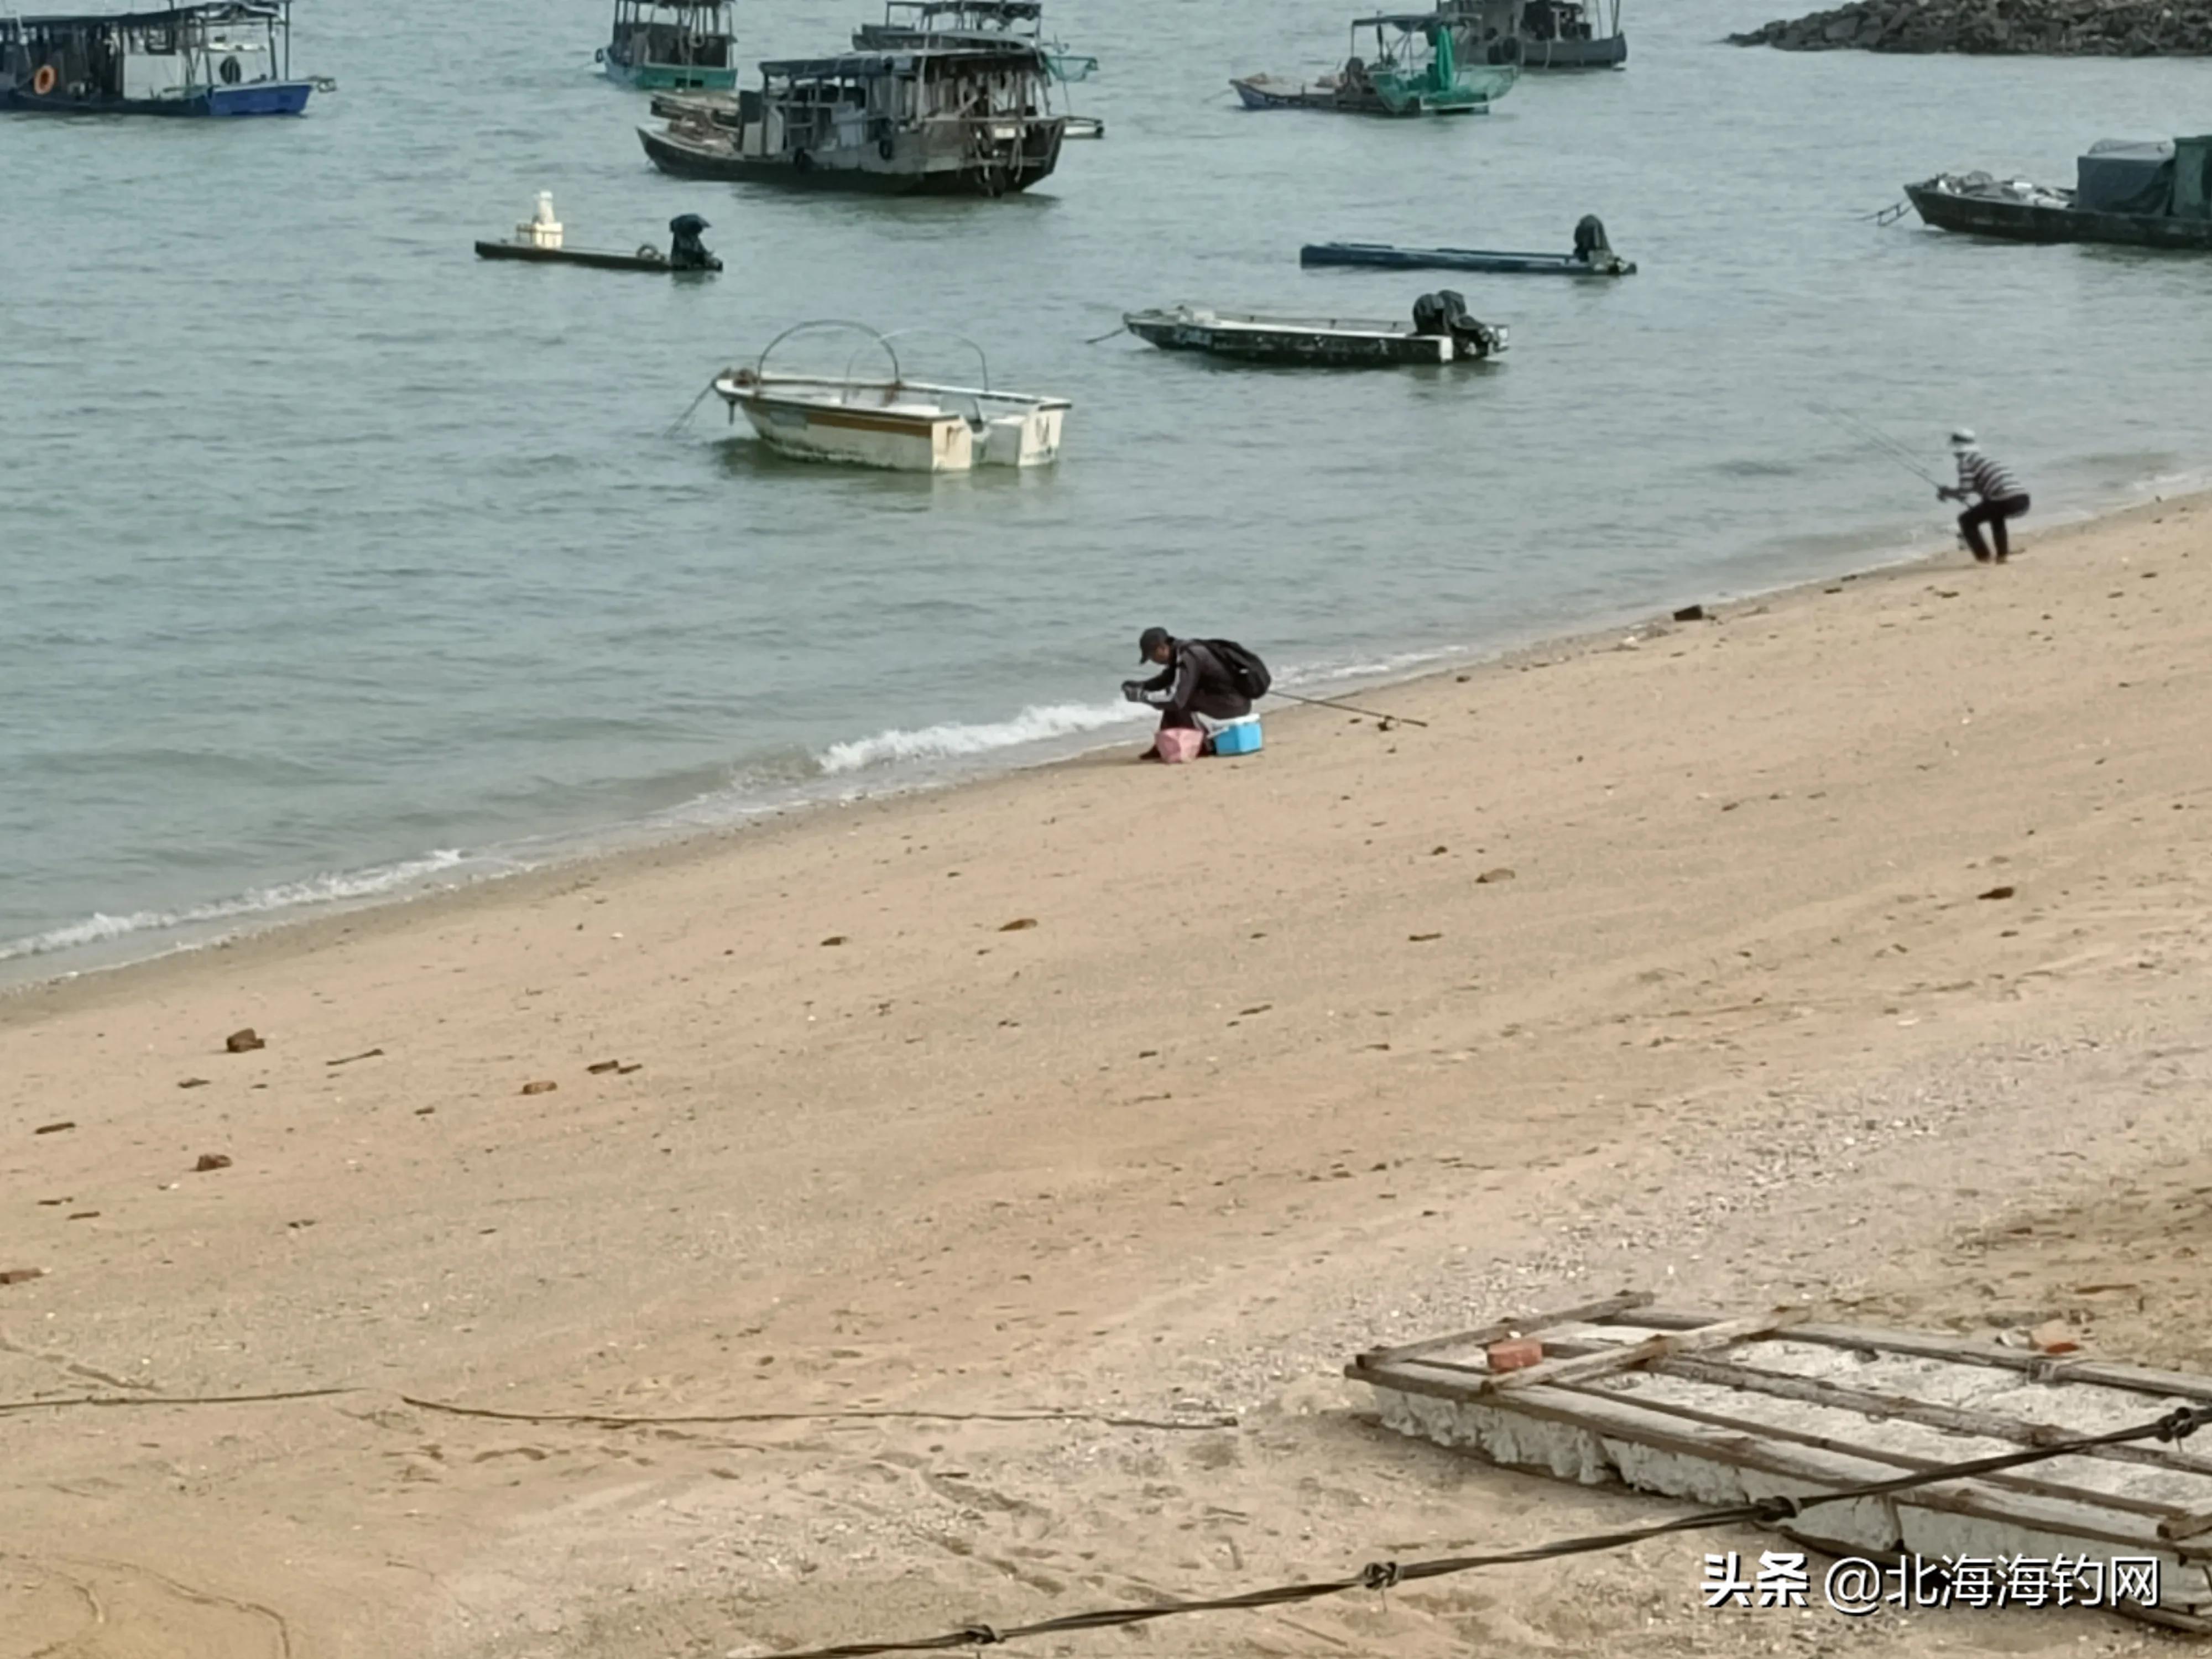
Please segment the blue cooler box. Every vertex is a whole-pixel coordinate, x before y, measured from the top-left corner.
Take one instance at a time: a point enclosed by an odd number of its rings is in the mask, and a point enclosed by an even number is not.
[[[1260,720],[1255,716],[1222,726],[1213,735],[1213,746],[1216,756],[1240,756],[1260,751],[1264,744]]]

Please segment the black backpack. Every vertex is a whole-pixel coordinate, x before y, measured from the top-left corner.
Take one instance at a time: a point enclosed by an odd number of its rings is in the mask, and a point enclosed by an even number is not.
[[[1256,700],[1265,696],[1272,687],[1272,675],[1264,662],[1253,652],[1236,641],[1224,639],[1210,639],[1199,641],[1214,654],[1240,693],[1248,698]]]

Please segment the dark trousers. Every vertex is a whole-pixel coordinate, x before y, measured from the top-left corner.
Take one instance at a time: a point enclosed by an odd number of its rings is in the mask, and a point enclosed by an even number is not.
[[[2007,520],[2023,515],[2030,508],[2030,496],[2024,495],[1978,502],[1959,515],[1959,526],[1976,560],[1987,562],[1991,555],[1980,533],[1982,526],[1989,526],[1994,536],[1996,560],[2004,562],[2009,556]]]

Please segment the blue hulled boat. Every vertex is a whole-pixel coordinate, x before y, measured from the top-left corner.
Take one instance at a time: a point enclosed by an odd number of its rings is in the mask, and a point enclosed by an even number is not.
[[[289,0],[212,0],[159,10],[106,15],[0,15],[0,110],[69,113],[114,113],[212,117],[300,114],[317,82],[291,76],[289,63]]]

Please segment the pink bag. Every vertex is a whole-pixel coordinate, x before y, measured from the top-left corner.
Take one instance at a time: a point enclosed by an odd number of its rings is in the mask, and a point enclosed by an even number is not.
[[[1163,762],[1172,763],[1188,762],[1199,757],[1205,735],[1195,728],[1164,728],[1157,733],[1154,751]]]

